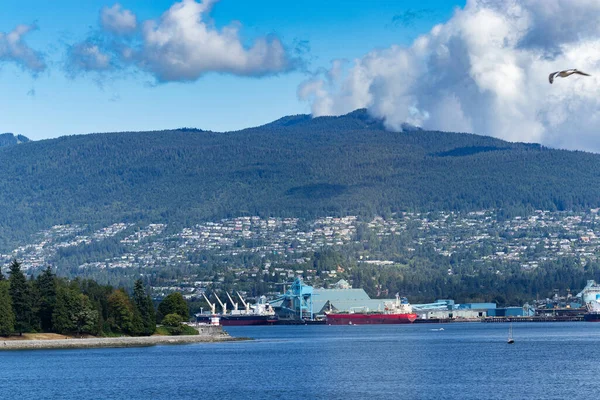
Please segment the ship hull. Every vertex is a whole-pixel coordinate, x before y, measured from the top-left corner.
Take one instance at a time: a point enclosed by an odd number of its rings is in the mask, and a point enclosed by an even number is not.
[[[584,314],[584,321],[591,322],[600,322],[600,313],[595,312],[593,313],[588,313]]]
[[[383,324],[408,324],[412,323],[417,319],[417,315],[413,313],[409,314],[388,314],[366,313],[355,313],[351,314],[327,314],[327,325],[365,325],[376,324],[374,325]]]
[[[273,316],[269,315],[263,316],[252,316],[242,315],[238,316],[226,315],[219,315],[220,319],[220,325],[225,326],[239,326],[262,325],[272,325],[277,322],[277,318]],[[197,322],[202,323],[210,323],[210,316],[197,316]]]

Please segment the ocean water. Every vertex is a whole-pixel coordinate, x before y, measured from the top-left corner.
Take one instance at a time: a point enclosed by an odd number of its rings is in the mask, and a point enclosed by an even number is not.
[[[600,323],[513,323],[515,344],[507,345],[508,324],[467,323],[372,326],[275,326],[226,328],[232,335],[251,337],[256,340],[245,342],[162,346],[143,348],[0,352],[0,399],[353,399],[563,399],[600,397]]]

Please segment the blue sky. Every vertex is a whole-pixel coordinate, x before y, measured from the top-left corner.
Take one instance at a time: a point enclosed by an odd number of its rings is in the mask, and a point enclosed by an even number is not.
[[[35,0],[23,1],[3,0],[0,9],[0,131],[23,134],[35,140],[82,133],[191,127],[221,131],[259,125],[286,115],[311,112],[311,101],[299,100],[297,93],[301,84],[313,78],[315,73],[331,67],[331,61],[337,59],[356,60],[377,49],[386,49],[393,45],[410,46],[419,35],[427,34],[434,25],[449,21],[456,7],[464,7],[466,1],[428,0],[404,1],[306,0],[298,2],[275,0],[220,0],[205,14],[218,32],[236,22],[239,31],[237,37],[246,50],[265,38],[273,48],[278,62],[260,61],[253,67],[217,63],[215,67],[198,66],[192,72],[172,75],[160,59],[163,46],[139,55],[144,61],[124,61],[118,58],[105,25],[101,25],[101,11],[115,6],[116,2],[93,0],[80,1],[70,0]],[[178,2],[172,1],[124,1],[117,10],[130,12],[137,20],[136,28],[117,38],[128,46],[141,51],[143,39],[137,35],[143,21],[154,20],[160,23],[160,17]],[[2,54],[2,34],[6,35],[20,25],[33,25],[37,28],[21,36],[23,43],[43,60],[44,68],[23,67],[19,62],[20,53]],[[90,49],[91,43],[102,43],[97,54],[108,57],[95,59],[73,72],[74,65],[82,54],[73,49]],[[278,53],[278,44],[282,45],[285,55]]]

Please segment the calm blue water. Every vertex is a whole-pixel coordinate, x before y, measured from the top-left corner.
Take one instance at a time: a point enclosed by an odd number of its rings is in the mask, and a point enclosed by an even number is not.
[[[543,399],[598,398],[600,394],[600,323],[519,323],[513,325],[516,344],[506,345],[508,324],[461,324],[394,326],[306,326],[232,327],[227,329],[232,335],[252,337],[258,340],[247,342],[152,347],[148,348],[0,352],[0,399],[280,399]],[[442,326],[445,331],[432,331]]]

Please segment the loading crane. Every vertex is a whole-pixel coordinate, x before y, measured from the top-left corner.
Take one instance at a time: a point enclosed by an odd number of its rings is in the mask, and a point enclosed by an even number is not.
[[[242,302],[246,310],[246,312],[249,312],[250,310],[250,305],[246,302],[245,302],[243,298],[240,294],[240,293],[236,291],[236,293]]]
[[[213,292],[214,295],[217,300],[221,306],[223,311],[223,315],[225,315],[227,310],[227,306],[226,303],[223,303],[215,292]]]
[[[216,314],[216,306],[213,302],[212,304],[203,292],[202,294],[203,296],[206,302],[207,302],[211,309],[211,314]]]
[[[232,298],[228,292],[226,292],[226,294],[229,300],[233,306],[234,307],[234,311],[237,312],[238,310],[238,303],[234,302]]]

